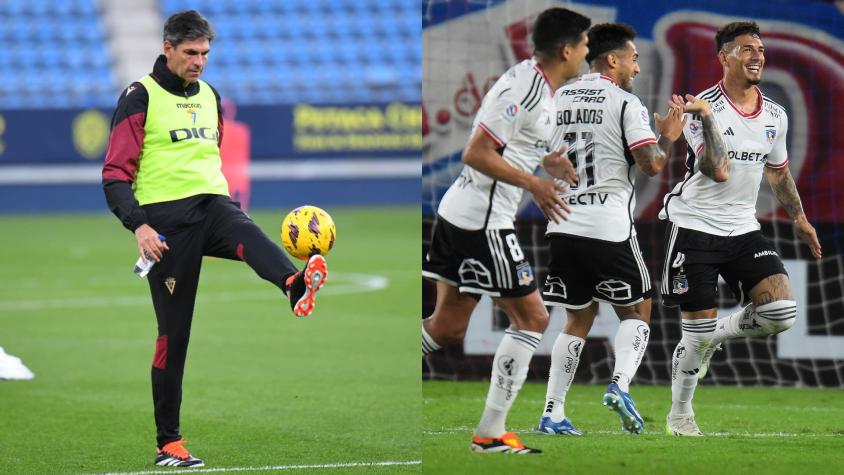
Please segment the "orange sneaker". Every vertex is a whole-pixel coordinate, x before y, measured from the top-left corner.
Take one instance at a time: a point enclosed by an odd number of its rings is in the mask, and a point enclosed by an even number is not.
[[[304,269],[289,277],[286,283],[288,287],[288,295],[293,311],[296,316],[302,317],[310,315],[315,305],[315,296],[317,291],[321,289],[327,277],[327,263],[323,256],[317,254],[310,257]]]
[[[162,466],[187,467],[204,467],[204,461],[191,455],[184,445],[186,442],[184,438],[167,443],[162,448],[158,449],[155,461],[155,465]]]
[[[490,438],[472,437],[471,448],[472,452],[485,453],[502,453],[525,454],[542,454],[541,450],[526,447],[513,432],[505,432],[501,437],[495,438]]]

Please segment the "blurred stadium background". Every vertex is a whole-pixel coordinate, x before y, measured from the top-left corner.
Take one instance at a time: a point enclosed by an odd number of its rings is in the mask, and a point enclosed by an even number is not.
[[[818,231],[825,257],[817,262],[794,235],[790,221],[763,180],[757,209],[764,233],[772,239],[787,268],[799,306],[797,324],[789,331],[772,338],[732,340],[714,357],[710,375],[697,393],[698,420],[704,432],[728,440],[707,441],[707,457],[699,457],[692,441],[658,442],[670,401],[670,366],[672,353],[680,337],[679,310],[662,307],[659,296],[654,297],[651,342],[631,391],[646,422],[647,438],[623,437],[617,432],[617,418],[600,406],[600,397],[613,372],[612,340],[619,322],[610,307],[603,305],[582,354],[566,413],[580,429],[602,436],[554,441],[523,438],[525,443],[559,455],[557,468],[566,472],[709,472],[716,457],[737,474],[752,470],[740,460],[763,453],[762,467],[776,472],[811,469],[784,455],[761,448],[775,437],[807,436],[805,457],[828,461],[830,443],[844,430],[844,408],[836,401],[844,384],[844,155],[842,103],[844,83],[844,1],[800,1],[584,0],[580,1],[480,0],[454,1],[427,0],[423,7],[423,175],[422,179],[423,257],[427,250],[438,201],[461,169],[460,155],[484,93],[509,66],[531,56],[530,30],[534,17],[549,6],[564,6],[589,16],[593,23],[626,22],[636,28],[641,70],[633,87],[650,111],[664,114],[670,93],[698,93],[721,79],[722,72],[714,53],[714,32],[726,22],[751,19],[759,23],[766,48],[766,64],[761,88],[789,112],[788,147],[792,170],[808,217]],[[478,466],[469,455],[452,456],[465,446],[482,408],[492,357],[509,322],[486,296],[473,315],[464,341],[423,358],[423,458],[427,469]],[[649,180],[641,173],[637,182],[636,226],[655,289],[660,287],[665,224],[656,218],[664,195],[684,175],[684,140],[680,140],[662,176]],[[533,361],[529,378],[509,418],[508,428],[529,435],[542,409],[553,341],[564,324],[565,315],[557,308]],[[548,255],[544,237],[545,221],[528,196],[523,202],[516,224],[522,246],[530,255],[540,284],[544,282]],[[739,309],[725,284],[720,282],[719,316]],[[434,312],[435,286],[423,281],[423,318]],[[792,389],[739,388],[735,387],[772,386],[840,388],[816,393]],[[518,467],[548,474],[548,460]],[[655,457],[653,448],[670,449]],[[483,469],[499,470],[492,462]]]
[[[0,473],[85,473],[149,469],[154,455],[154,430],[149,392],[149,366],[154,349],[155,323],[146,283],[130,273],[138,253],[133,238],[108,211],[99,181],[111,118],[120,90],[150,71],[162,48],[162,26],[168,15],[188,8],[203,12],[217,32],[204,78],[221,93],[227,111],[222,160],[233,191],[259,225],[275,240],[283,214],[297,205],[310,204],[326,208],[338,225],[338,241],[328,260],[333,271],[312,319],[294,320],[285,299],[242,264],[208,258],[203,268],[186,375],[183,426],[192,449],[213,468],[321,464],[326,472],[385,462],[376,471],[395,472],[418,470],[419,385],[418,336],[411,317],[420,314],[419,220],[421,123],[421,2],[397,0],[0,0],[0,337],[0,346],[22,359],[37,375],[32,382],[0,382]],[[376,407],[388,414],[403,414],[401,425],[389,417],[366,417]]]
[[[419,3],[394,0],[224,0],[220,1],[156,0],[3,0],[0,4],[0,204],[0,211],[103,210],[99,170],[107,143],[110,118],[120,90],[150,71],[161,48],[162,22],[173,12],[194,8],[204,13],[218,33],[204,78],[237,108],[226,112],[251,130],[251,205],[265,207],[299,202],[303,195],[313,204],[418,203],[421,58]]]

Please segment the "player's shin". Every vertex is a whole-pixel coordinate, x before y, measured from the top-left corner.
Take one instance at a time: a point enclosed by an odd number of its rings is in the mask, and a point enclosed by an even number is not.
[[[566,395],[572,383],[579,362],[580,356],[585,340],[576,336],[564,333],[560,333],[555,341],[552,352],[545,407],[542,417],[550,417],[553,422],[560,422],[565,418],[564,407]]]
[[[719,320],[713,338],[713,344],[717,344],[730,339],[741,337],[755,337],[773,335],[786,330],[793,326],[796,315],[796,302],[792,300],[779,300],[758,306],[752,305]]]
[[[698,382],[698,374],[703,356],[707,348],[711,345],[716,323],[716,318],[709,319],[682,320],[682,337],[673,354],[671,374],[672,378],[672,399],[671,414],[689,414],[693,413],[691,402]]]
[[[650,328],[646,322],[636,319],[622,320],[614,340],[615,362],[612,382],[617,384],[622,391],[629,392],[629,386],[643,358],[649,339]]]
[[[529,363],[536,348],[541,338],[541,333],[524,330],[506,330],[505,335],[498,347],[493,362],[491,382],[483,415],[474,435],[478,437],[499,437],[505,433],[505,422],[506,416],[527,376]]]

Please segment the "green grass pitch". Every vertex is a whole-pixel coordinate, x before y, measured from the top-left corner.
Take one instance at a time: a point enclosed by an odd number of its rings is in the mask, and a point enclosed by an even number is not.
[[[294,318],[286,298],[241,262],[206,258],[203,265],[184,382],[181,428],[190,448],[211,469],[306,465],[323,466],[292,471],[312,473],[419,473],[421,412],[418,320],[420,313],[420,221],[418,207],[370,208],[328,208],[338,228],[337,246],[328,257],[330,275],[311,318]],[[131,269],[138,255],[133,238],[111,214],[82,215],[0,216],[0,346],[20,357],[37,374],[34,381],[0,383],[0,474],[26,474],[132,472],[174,473],[174,469],[153,466],[155,438],[149,376],[157,328],[146,281],[134,276]],[[254,211],[253,218],[275,241],[284,211]],[[240,473],[281,473],[279,468],[236,471]],[[400,465],[366,465],[381,462],[404,462]]]
[[[509,415],[507,428],[518,434],[525,445],[543,450],[541,455],[474,454],[469,451],[470,437],[483,409],[489,382],[452,382],[430,381],[423,383],[423,464],[425,473],[491,474],[497,473],[518,474],[779,474],[842,473],[844,462],[844,407],[841,390],[774,388],[699,387],[695,397],[696,419],[707,437],[700,438],[681,438],[664,435],[665,416],[670,404],[670,388],[666,386],[633,386],[630,391],[646,423],[646,433],[638,436],[622,433],[618,417],[600,403],[606,386],[574,385],[567,395],[566,414],[585,435],[581,437],[540,435],[532,433],[544,404],[545,384],[527,383],[520,393]]]

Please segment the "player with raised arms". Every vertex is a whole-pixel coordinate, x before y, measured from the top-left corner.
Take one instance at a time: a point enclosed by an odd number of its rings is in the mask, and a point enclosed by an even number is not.
[[[530,360],[548,323],[548,315],[534,281],[533,271],[520,246],[514,230],[514,219],[524,190],[528,190],[547,218],[556,221],[566,218],[569,208],[558,195],[559,183],[533,175],[541,160],[550,175],[575,182],[575,172],[561,150],[548,153],[548,147],[555,125],[554,93],[561,84],[576,76],[588,51],[586,34],[591,20],[579,14],[562,8],[550,8],[537,16],[532,34],[535,51],[534,57],[515,65],[502,75],[485,96],[474,121],[471,135],[462,155],[465,166],[440,203],[429,252],[423,264],[423,276],[436,281],[437,295],[435,311],[422,325],[423,354],[427,354],[446,344],[462,339],[480,295],[490,295],[509,318],[511,325],[506,331],[493,359],[491,382],[483,414],[472,439],[471,448],[475,452],[528,454],[541,452],[524,446],[515,434],[504,429],[506,416],[527,376]]]
[[[798,236],[807,244],[815,258],[821,258],[821,248],[814,229],[806,218],[788,163],[786,144],[788,118],[784,108],[763,94],[759,87],[765,62],[765,48],[755,22],[732,22],[718,30],[715,37],[717,57],[723,68],[723,79],[696,96],[672,97],[671,104],[693,114],[683,131],[688,145],[685,177],[665,198],[659,217],[668,220],[662,292],[665,305],[681,307],[682,337],[674,352],[672,360],[672,402],[665,430],[672,435],[703,436],[696,422],[691,403],[700,374],[704,373],[713,352],[725,340],[745,336],[767,336],[785,331],[793,325],[797,309],[785,268],[770,241],[761,233],[755,206],[763,171],[778,200],[792,219]],[[745,309],[716,321],[716,289],[719,274]]]
[[[573,210],[566,222],[549,222],[546,235],[550,243],[549,271],[542,294],[546,305],[564,307],[567,312],[566,325],[554,342],[544,411],[536,430],[542,434],[582,435],[564,414],[565,398],[573,380],[583,346],[598,311],[598,301],[611,304],[621,322],[614,340],[615,366],[612,380],[602,401],[620,416],[623,430],[637,434],[644,431],[644,423],[629,394],[629,385],[638,368],[648,343],[652,292],[649,274],[637,240],[633,221],[635,176],[637,167],[649,176],[657,176],[662,169],[672,145],[682,133],[682,108],[672,105],[665,119],[654,113],[659,139],[651,131],[648,110],[632,92],[634,79],[640,71],[634,29],[627,24],[598,24],[588,32],[590,52],[587,58],[592,72],[559,89],[556,94],[557,126],[551,147],[568,146],[568,156],[578,171],[579,183],[560,195]]]

